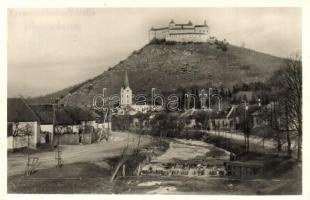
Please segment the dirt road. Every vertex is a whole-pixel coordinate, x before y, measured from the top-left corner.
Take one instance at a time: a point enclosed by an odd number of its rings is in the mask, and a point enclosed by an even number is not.
[[[121,155],[128,142],[129,152],[136,148],[137,148],[138,139],[138,135],[130,133],[113,132],[109,140],[110,141],[103,141],[99,143],[90,144],[86,145],[61,145],[62,151],[62,157],[65,164],[71,163],[93,161],[97,161],[102,160],[106,158],[116,157]],[[16,153],[8,155],[8,176],[24,173],[27,161],[27,155],[20,153]],[[31,154],[31,156],[39,158],[39,165],[37,169],[51,168],[56,166],[55,153],[56,152],[50,151],[44,152]],[[140,146],[144,146],[151,143],[151,136],[141,136]]]
[[[250,148],[256,148],[251,150],[261,151],[272,150],[276,148],[274,143],[272,139],[265,139],[263,142],[263,139],[259,137],[254,136],[250,136]],[[241,132],[230,132],[206,131],[207,134],[220,136],[225,138],[243,142],[244,140],[244,134]]]

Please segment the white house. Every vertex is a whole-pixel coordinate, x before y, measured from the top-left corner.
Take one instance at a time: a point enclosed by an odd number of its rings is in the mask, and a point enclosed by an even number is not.
[[[25,147],[33,148],[37,148],[40,143],[40,121],[36,114],[32,110],[26,102],[26,101],[20,98],[8,98],[7,103],[7,148],[10,150]]]

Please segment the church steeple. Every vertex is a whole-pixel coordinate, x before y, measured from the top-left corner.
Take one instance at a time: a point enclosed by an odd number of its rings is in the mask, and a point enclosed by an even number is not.
[[[127,69],[125,72],[124,88],[130,87],[129,86],[129,82],[127,73]]]
[[[132,104],[132,91],[129,86],[129,82],[127,73],[127,69],[125,72],[125,77],[123,87],[121,89],[121,106],[131,106]]]

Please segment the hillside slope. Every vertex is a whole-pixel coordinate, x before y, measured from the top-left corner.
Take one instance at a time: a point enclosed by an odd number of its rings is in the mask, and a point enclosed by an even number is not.
[[[239,82],[266,81],[272,74],[276,70],[282,65],[283,59],[281,58],[262,53],[247,49],[229,45],[227,51],[223,51],[213,44],[204,43],[200,44],[195,43],[187,44],[178,43],[173,45],[163,44],[148,44],[141,49],[132,53],[129,57],[100,75],[75,87],[71,87],[71,96],[62,92],[63,102],[76,105],[91,105],[94,96],[102,93],[102,88],[107,88],[107,94],[119,94],[122,83],[124,78],[125,70],[127,70],[130,84],[134,94],[144,93],[149,94],[152,88],[156,88],[158,92],[174,93],[179,88],[189,88],[192,86],[206,87],[211,84],[214,85],[223,85],[229,87]]]

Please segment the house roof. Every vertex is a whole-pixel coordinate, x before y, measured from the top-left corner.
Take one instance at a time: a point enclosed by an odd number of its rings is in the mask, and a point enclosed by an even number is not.
[[[40,105],[30,105],[31,109],[36,113],[40,120],[41,124],[53,124],[54,113],[53,106],[52,104],[44,104]],[[65,111],[63,107],[61,107],[55,109],[55,124],[62,125],[69,125],[78,124],[78,121],[76,121]]]
[[[7,121],[10,122],[32,122],[39,121],[38,115],[37,117],[35,113],[34,113],[26,102],[26,101],[20,98],[8,98],[7,101]]]
[[[87,110],[79,107],[75,107],[67,106],[68,107],[64,107],[64,109],[70,116],[72,118],[76,121],[92,121],[98,118],[100,118],[100,115],[97,114],[90,110]]]
[[[73,118],[66,112],[64,108],[57,108],[55,112],[56,114],[56,124],[63,125],[70,125],[79,124],[79,121],[78,121]]]
[[[175,26],[188,26],[192,25],[192,23],[188,23],[184,24],[180,23],[182,24],[175,24]]]
[[[193,30],[196,28],[192,27],[177,27],[173,28],[170,28],[170,30]]]
[[[208,25],[195,25],[195,27],[208,27]]]
[[[169,33],[169,35],[206,35],[203,33]]]
[[[51,104],[48,104],[44,105],[30,105],[30,107],[36,114],[39,117],[41,124],[52,124],[53,122],[53,108]]]

